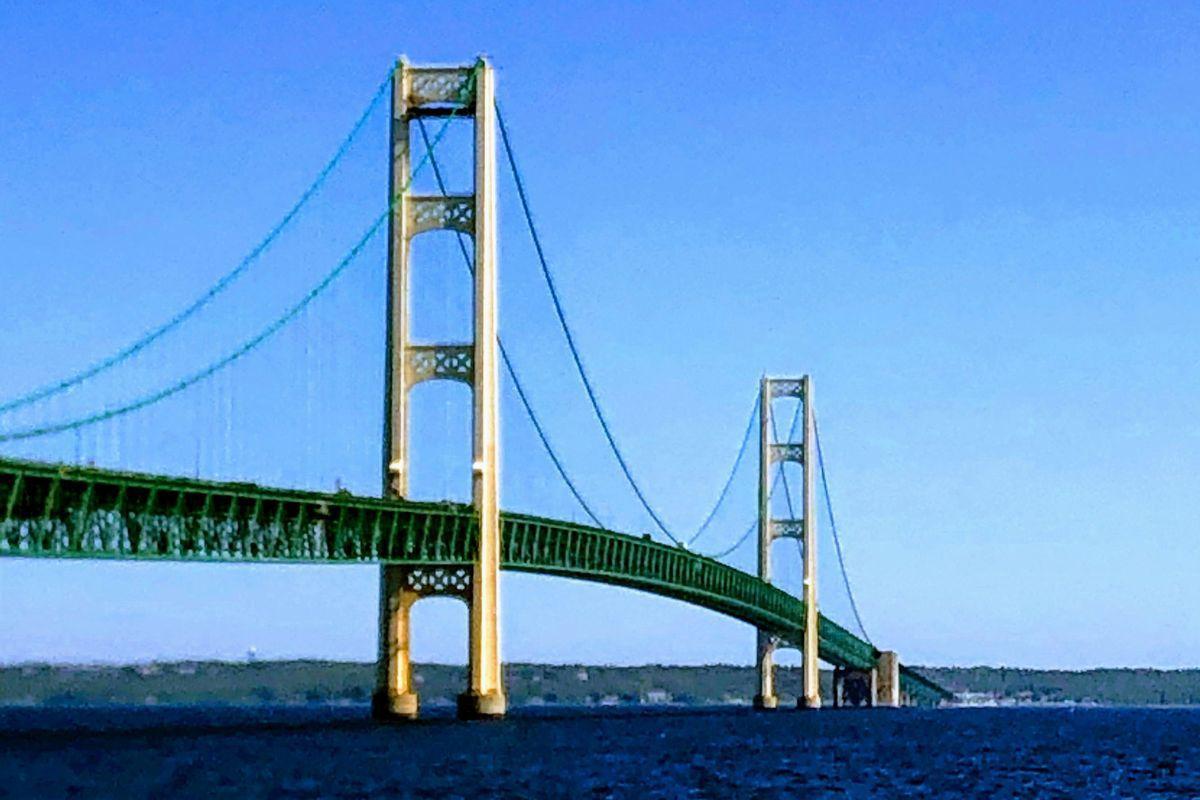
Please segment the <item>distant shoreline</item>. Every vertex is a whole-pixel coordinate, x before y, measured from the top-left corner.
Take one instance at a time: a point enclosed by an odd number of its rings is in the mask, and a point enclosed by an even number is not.
[[[0,705],[24,707],[198,705],[355,705],[368,702],[374,678],[374,664],[312,660],[286,661],[171,661],[128,664],[50,664],[28,663],[0,666]],[[666,706],[689,707],[749,705],[756,679],[753,667],[733,665],[683,666],[644,665],[638,666],[556,665],[516,663],[506,665],[506,684],[512,706]],[[1200,706],[1200,669],[1170,670],[1139,669],[1041,670],[986,667],[917,667],[919,671],[956,693],[956,705],[1069,707],[1092,706],[1181,707]],[[466,681],[464,666],[420,663],[414,669],[423,703],[428,708],[451,705]],[[777,678],[782,704],[793,702],[799,688],[799,670],[780,666]],[[822,674],[826,697],[830,675]]]

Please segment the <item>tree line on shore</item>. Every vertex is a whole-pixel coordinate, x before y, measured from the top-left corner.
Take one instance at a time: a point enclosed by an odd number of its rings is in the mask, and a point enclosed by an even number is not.
[[[115,665],[21,664],[0,667],[0,705],[288,704],[368,703],[374,679],[374,664],[307,660],[229,662],[194,661]],[[756,680],[753,667],[732,665],[686,666],[628,666],[512,664],[506,665],[506,685],[512,705],[686,705],[747,704],[753,696]],[[918,668],[964,699],[1013,703],[1076,703],[1110,705],[1200,705],[1200,670],[1100,669],[1082,671],[1017,669],[997,667]],[[467,683],[464,666],[424,664],[413,669],[423,703],[430,705],[450,704]],[[792,702],[800,688],[799,670],[780,666],[777,680],[782,703]],[[823,691],[828,697],[830,675],[822,674]]]

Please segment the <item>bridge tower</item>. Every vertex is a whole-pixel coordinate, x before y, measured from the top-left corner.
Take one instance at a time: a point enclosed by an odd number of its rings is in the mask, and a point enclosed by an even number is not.
[[[402,57],[393,73],[389,189],[393,204],[389,227],[383,466],[384,496],[402,498],[408,494],[410,389],[424,380],[441,379],[465,381],[473,390],[472,500],[477,516],[476,558],[471,568],[388,565],[381,566],[379,652],[372,714],[381,719],[417,717],[419,702],[411,674],[409,624],[411,607],[419,598],[437,593],[460,597],[469,605],[469,684],[458,703],[459,717],[499,717],[506,711],[499,643],[499,563],[500,559],[498,406],[495,82],[493,67],[482,58],[472,66],[436,67],[412,66]],[[410,247],[413,236],[435,229],[450,229],[474,237],[473,342],[416,343],[410,342]],[[451,117],[474,118],[474,186],[471,195],[420,195],[406,191],[411,178],[410,123],[419,117]]]
[[[780,538],[795,538],[801,540],[803,559],[803,596],[805,611],[802,641],[797,643],[802,651],[802,694],[797,706],[804,708],[817,708],[821,706],[818,653],[819,643],[819,612],[817,602],[817,573],[815,493],[815,423],[811,375],[797,378],[773,378],[765,375],[760,382],[760,434],[758,516],[758,577],[767,582],[771,582],[773,542]],[[773,471],[777,463],[781,470],[787,462],[799,463],[802,469],[801,518],[774,518],[770,500]],[[754,702],[758,709],[774,709],[778,702],[775,686],[774,654],[780,643],[771,633],[760,629],[757,635],[757,663],[759,686]],[[773,404],[777,398],[796,398],[801,404],[803,429],[801,442],[776,442],[773,435]]]

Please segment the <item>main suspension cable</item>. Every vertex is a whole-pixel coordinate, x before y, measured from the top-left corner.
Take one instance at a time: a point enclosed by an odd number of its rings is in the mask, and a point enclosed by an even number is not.
[[[184,323],[227,289],[253,265],[264,252],[273,244],[309,201],[322,187],[331,173],[346,154],[392,82],[393,70],[379,87],[332,157],[309,186],[283,217],[251,251],[232,269],[183,310],[117,352],[70,376],[52,384],[48,384],[13,399],[0,403],[0,413],[7,412],[63,392],[131,358]]]
[[[789,518],[795,519],[795,511],[783,463],[779,468],[779,476],[782,478]],[[788,438],[789,442],[794,441],[796,433],[796,429],[803,407],[803,403],[799,403],[796,409],[789,430]],[[803,539],[795,538],[796,548],[802,564],[805,558]],[[776,440],[778,440],[778,433],[775,427],[775,420],[772,416],[772,430]],[[807,526],[809,521],[805,519],[803,523]],[[806,461],[805,468],[809,468]],[[804,456],[807,460],[807,451]],[[803,402],[808,402],[806,398]]]
[[[789,514],[789,518],[795,518],[794,508],[786,473],[783,463],[780,463],[778,475],[782,479],[786,502]],[[789,427],[788,442],[794,441],[796,432],[796,427],[799,421],[802,409],[802,404],[798,404]],[[772,435],[777,443],[779,438],[774,416],[772,414],[771,419]]]
[[[427,155],[418,162],[402,188],[390,199],[387,209],[379,215],[345,257],[313,288],[278,318],[241,346],[204,368],[164,388],[117,407],[65,422],[45,425],[6,433],[0,432],[0,442],[22,440],[75,430],[146,408],[183,391],[211,376],[254,350],[294,319],[333,283],[357,257],[388,220],[400,198],[408,191],[415,177],[429,160]],[[440,142],[457,111],[457,106],[446,118],[434,139],[434,147]],[[474,72],[463,87],[463,92],[471,91],[474,81]]]
[[[722,551],[706,556],[718,560],[725,557],[741,547],[758,526],[759,522],[756,518],[750,524],[744,532],[732,545]],[[782,479],[787,492],[786,479],[782,464],[774,476],[768,491],[768,502],[772,498]],[[800,407],[798,406],[790,425],[789,432],[789,439],[795,436],[795,429],[800,416]],[[772,416],[772,434],[777,441],[778,435]],[[792,505],[789,493],[788,499],[789,513],[794,514],[791,510]],[[756,403],[756,410],[761,413],[760,403]]]
[[[498,334],[497,345],[506,368],[519,398],[545,450],[559,474],[575,499],[590,519],[600,528],[606,527],[594,512],[566,470],[565,466],[551,444],[548,436],[530,401],[507,351]],[[417,118],[418,126],[439,190],[443,195],[447,195],[447,190],[440,167],[433,153],[433,150],[423,118]],[[455,233],[464,262],[473,277],[474,265],[466,246],[463,233],[456,230]]]
[[[753,520],[743,533],[732,545],[721,551],[707,556],[715,560],[719,560],[731,554],[744,544],[752,533],[754,532],[758,525],[758,520]]]
[[[826,505],[827,511],[840,569],[853,614],[863,636],[868,643],[873,644],[864,626],[848,575],[833,508],[826,470],[816,418],[814,413],[814,430],[820,475],[826,499]]]
[[[714,505],[703,522],[698,529],[686,542],[689,547],[703,534],[715,517],[727,496],[747,448],[755,422],[760,412],[760,399],[757,392],[751,414],[745,430],[743,438],[728,477]]]
[[[517,166],[510,139],[498,102],[496,109],[501,137],[509,166],[515,182],[521,204],[542,271],[550,293],[558,320],[563,331],[572,357],[594,412],[600,424],[606,439],[626,479],[643,507],[659,529],[673,544],[682,545],[682,541],[670,531],[651,505],[634,477],[617,443],[599,403],[597,394],[589,378],[569,325],[536,228],[522,177]]]

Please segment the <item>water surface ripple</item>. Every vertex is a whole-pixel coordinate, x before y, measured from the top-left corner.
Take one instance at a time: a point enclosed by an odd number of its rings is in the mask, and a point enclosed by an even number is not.
[[[0,798],[438,798],[443,797],[698,798],[1153,798],[1200,797],[1200,710],[1076,709],[850,710],[761,714],[739,709],[687,712],[565,710],[518,713],[500,722],[459,723],[439,718],[408,725],[380,726],[365,721],[363,708],[141,708],[133,709],[0,709]]]

